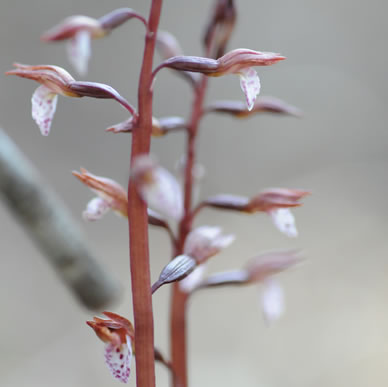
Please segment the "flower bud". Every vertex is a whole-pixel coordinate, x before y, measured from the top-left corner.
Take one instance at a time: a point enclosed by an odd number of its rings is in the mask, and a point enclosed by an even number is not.
[[[213,48],[216,58],[224,55],[226,46],[233,31],[237,15],[235,6],[233,0],[218,0],[211,19],[206,30],[204,38],[204,43],[207,48]]]
[[[245,212],[247,207],[249,203],[249,199],[245,197],[236,195],[226,194],[221,194],[214,196],[207,199],[203,202],[204,205],[219,209],[231,210]]]
[[[180,255],[176,257],[165,266],[162,271],[157,282],[153,284],[152,289],[152,294],[160,287],[165,284],[174,282],[179,281],[187,277],[194,270],[197,265],[197,263],[195,259],[187,255]]]
[[[186,128],[186,122],[183,118],[179,117],[164,117],[158,119],[152,116],[152,130],[151,132],[152,136],[157,137],[163,136],[170,132],[175,131],[181,130]],[[136,125],[136,120],[132,117],[127,120],[117,124],[111,126],[106,129],[107,132],[118,133],[126,133],[131,132],[135,129]]]
[[[213,103],[206,108],[206,113],[213,112],[229,114],[237,118],[245,118],[250,116],[256,113],[260,113],[265,112],[279,114],[289,115],[297,117],[300,117],[302,113],[299,109],[293,106],[288,104],[281,100],[273,97],[259,97],[256,101],[251,111],[247,109],[245,104],[239,101],[217,101]]]
[[[148,206],[166,216],[179,221],[183,215],[183,197],[181,188],[173,175],[168,171],[157,164],[152,158],[147,155],[142,155],[135,158],[131,174],[140,195],[148,205]]]
[[[119,8],[101,17],[98,21],[101,26],[105,31],[109,32],[116,28],[120,26],[127,21],[133,18],[139,19],[142,23],[146,25],[147,23],[143,16],[142,16],[131,8]]]

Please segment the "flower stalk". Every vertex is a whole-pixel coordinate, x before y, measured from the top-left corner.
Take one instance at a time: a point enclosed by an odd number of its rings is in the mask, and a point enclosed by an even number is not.
[[[155,387],[154,332],[152,302],[148,236],[148,223],[147,206],[140,196],[132,179],[130,179],[128,185],[128,209],[130,248],[130,262],[132,286],[132,295],[135,325],[136,369],[137,387]],[[138,122],[132,133],[131,167],[137,156],[149,153],[152,128],[152,92],[151,87],[153,59],[155,47],[156,33],[158,28],[162,4],[162,0],[153,0],[148,21],[148,31],[146,35],[144,52],[138,91]]]

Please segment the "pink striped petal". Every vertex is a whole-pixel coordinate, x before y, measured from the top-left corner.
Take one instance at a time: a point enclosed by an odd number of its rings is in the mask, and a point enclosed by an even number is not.
[[[257,73],[255,69],[251,67],[239,70],[238,74],[240,77],[240,84],[241,88],[245,95],[247,106],[249,111],[251,111],[254,105],[257,96],[260,92],[261,85],[260,80]]]
[[[124,383],[127,383],[130,375],[130,370],[132,355],[132,348],[130,339],[127,335],[127,342],[120,345],[115,345],[111,343],[108,343],[105,348],[105,360],[108,367],[113,377],[119,380]]]
[[[80,75],[86,75],[88,67],[88,62],[90,58],[91,54],[91,39],[90,32],[86,30],[81,30],[75,34],[75,35],[69,42],[67,47],[68,49],[68,58],[70,62],[74,67]]]
[[[35,121],[39,127],[42,135],[47,136],[50,131],[51,125],[56,109],[58,95],[52,92],[50,89],[43,85],[40,85],[35,91],[32,97],[32,116]]]

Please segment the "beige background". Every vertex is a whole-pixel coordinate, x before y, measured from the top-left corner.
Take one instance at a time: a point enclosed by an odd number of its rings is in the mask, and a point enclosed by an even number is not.
[[[230,46],[281,52],[288,60],[271,68],[259,69],[263,95],[274,95],[298,106],[306,112],[303,119],[261,116],[243,122],[212,115],[204,120],[201,130],[199,155],[208,172],[201,194],[205,196],[221,192],[251,195],[266,187],[281,186],[306,188],[314,191],[305,206],[295,211],[300,235],[297,240],[290,240],[276,231],[266,216],[249,217],[210,211],[202,214],[197,224],[219,224],[239,237],[234,245],[211,262],[211,271],[239,267],[250,257],[265,249],[303,247],[309,263],[280,277],[287,295],[287,315],[270,329],[262,321],[256,288],[221,290],[198,294],[192,301],[190,313],[190,377],[192,386],[337,387],[387,387],[388,338],[387,231],[388,156],[387,111],[387,7],[385,1],[337,0],[322,1],[300,0],[273,0],[269,1],[239,1],[239,22]],[[8,387],[116,386],[103,363],[102,346],[83,322],[93,315],[78,306],[2,203],[0,209],[1,260],[0,279],[1,288],[0,385]],[[130,137],[105,134],[103,128],[126,118],[126,113],[118,104],[108,101],[60,99],[51,135],[44,139],[30,117],[30,96],[37,85],[20,79],[0,77],[0,123],[52,184],[81,223],[80,213],[91,194],[70,175],[71,170],[83,166],[98,174],[111,177],[125,185],[128,173]],[[13,62],[58,64],[70,70],[63,45],[45,45],[39,42],[39,34],[68,15],[80,13],[98,17],[116,7],[130,6],[146,14],[150,2],[140,0],[111,2],[42,0],[2,0],[0,7],[0,71],[7,71]],[[93,55],[87,79],[108,83],[134,103],[143,35],[142,26],[134,20],[113,33],[108,39],[93,42]],[[127,226],[124,220],[109,214],[103,221],[84,225],[85,234],[101,260],[120,278],[126,290],[124,300],[112,310],[131,316],[128,270]],[[165,0],[161,27],[177,35],[187,54],[201,55],[200,38],[212,1]],[[191,90],[182,80],[164,71],[157,78],[154,115],[187,114]],[[153,141],[153,151],[170,170],[182,153],[183,135],[178,134]],[[155,296],[156,340],[159,347],[167,352],[168,288],[163,288]],[[212,80],[208,101],[220,98],[243,98],[235,76]],[[159,230],[151,230],[153,279],[169,258],[167,239]],[[158,366],[158,386],[167,386],[168,378],[166,371]]]

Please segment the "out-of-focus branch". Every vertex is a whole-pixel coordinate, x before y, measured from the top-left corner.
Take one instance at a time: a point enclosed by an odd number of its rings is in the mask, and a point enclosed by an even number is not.
[[[120,285],[95,259],[93,254],[85,243],[81,231],[62,202],[34,168],[4,131],[0,129],[0,194],[12,212],[19,220],[26,230],[65,283],[83,305],[90,309],[101,309],[117,299],[120,292]]]

